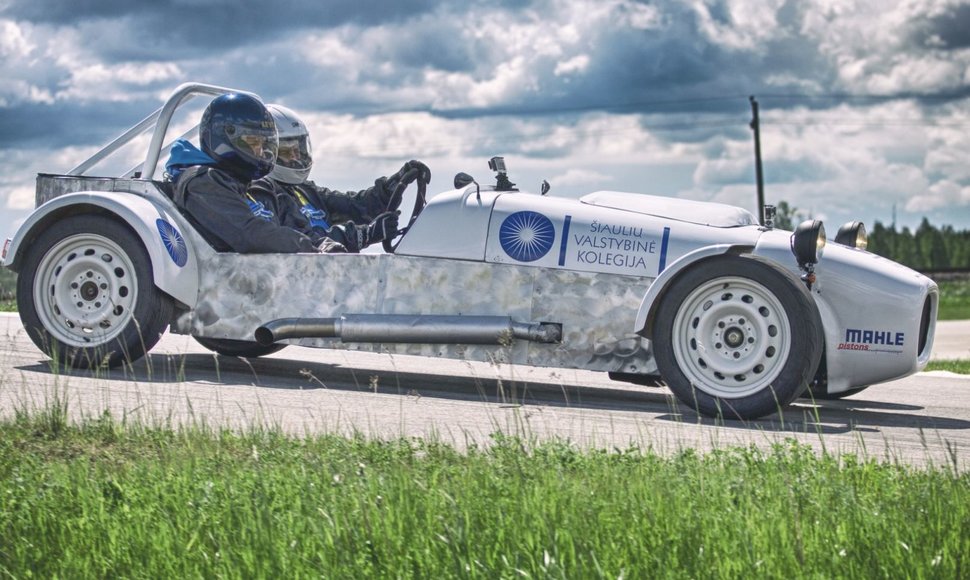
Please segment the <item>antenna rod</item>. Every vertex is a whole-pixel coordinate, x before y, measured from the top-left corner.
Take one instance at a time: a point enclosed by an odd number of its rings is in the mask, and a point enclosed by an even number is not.
[[[756,172],[758,216],[759,222],[764,226],[764,210],[765,206],[764,195],[764,187],[761,152],[760,137],[760,131],[759,108],[758,103],[752,94],[749,98],[751,104],[753,117],[751,121],[750,126],[754,133],[755,162]]]

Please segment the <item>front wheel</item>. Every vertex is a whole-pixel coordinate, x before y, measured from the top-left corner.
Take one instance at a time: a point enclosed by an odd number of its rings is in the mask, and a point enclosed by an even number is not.
[[[788,405],[806,389],[820,362],[824,339],[820,317],[811,296],[803,283],[794,275],[758,258],[734,256],[724,256],[700,263],[672,282],[659,303],[653,338],[658,367],[674,394],[683,402],[704,415],[744,419],[753,419],[773,413]]]
[[[60,364],[79,368],[112,367],[141,358],[159,339],[172,318],[173,308],[172,300],[154,286],[150,259],[140,239],[125,225],[106,216],[90,214],[69,217],[52,224],[28,246],[18,278],[17,301],[22,323],[34,344]]]

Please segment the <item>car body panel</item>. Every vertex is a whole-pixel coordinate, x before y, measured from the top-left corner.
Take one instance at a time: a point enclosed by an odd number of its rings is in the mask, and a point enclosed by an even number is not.
[[[238,254],[214,252],[165,194],[170,184],[139,178],[139,167],[117,178],[81,176],[100,159],[155,124],[144,167],[147,178],[153,176],[174,109],[193,96],[223,94],[231,89],[199,84],[181,85],[164,106],[66,175],[38,175],[36,210],[7,246],[4,266],[15,268],[35,233],[61,217],[82,212],[111,213],[136,231],[151,258],[156,286],[180,302],[170,330],[200,337],[254,341],[256,328],[278,319],[336,319],[350,315],[442,316],[451,322],[480,317],[507,317],[517,322],[561,325],[561,340],[554,343],[513,339],[490,345],[464,344],[342,342],[340,338],[296,338],[288,341],[310,346],[650,375],[658,373],[650,338],[656,309],[671,281],[726,254],[749,255],[806,278],[824,328],[824,379],[830,392],[840,392],[905,376],[927,364],[935,327],[938,289],[931,280],[901,265],[860,250],[831,244],[812,275],[797,264],[790,247],[792,233],[760,226],[750,213],[738,207],[623,192],[599,191],[574,199],[503,190],[475,183],[434,196],[392,254]]]
[[[909,375],[925,367],[931,353],[938,303],[938,288],[931,279],[902,265],[868,252],[829,242],[815,270],[817,282],[812,285],[811,292],[822,316],[826,339],[826,356],[829,392],[836,393]],[[789,232],[773,231],[761,238],[752,254],[781,263],[790,258]],[[930,325],[920,346],[921,326],[925,315]],[[924,306],[932,310],[924,315]]]
[[[21,256],[22,245],[48,226],[53,221],[68,215],[74,216],[84,213],[110,213],[131,227],[140,238],[151,259],[153,271],[153,281],[157,287],[183,304],[190,305],[195,303],[198,291],[198,259],[195,252],[196,244],[187,244],[183,233],[188,229],[184,220],[172,206],[167,207],[155,200],[125,192],[107,191],[82,191],[68,193],[51,199],[36,209],[20,228],[10,244],[4,266],[15,267]]]
[[[582,196],[579,200],[586,204],[659,217],[667,219],[720,228],[728,228],[740,226],[758,225],[757,219],[747,210],[730,205],[634,193],[611,191],[598,191]]]
[[[459,260],[389,255],[308,254],[266,255],[217,254],[203,264],[199,300],[195,308],[180,315],[172,326],[174,332],[217,338],[251,340],[257,328],[273,319],[336,317],[349,314],[503,315],[522,321],[550,321],[562,324],[564,338],[557,345],[519,341],[506,345],[344,343],[335,339],[299,339],[301,345],[345,349],[609,371],[638,372],[655,371],[646,341],[634,333],[630,322],[651,279]]]
[[[563,341],[558,346],[521,342],[508,346],[344,343],[336,339],[302,339],[294,342],[310,346],[451,357],[640,374],[657,373],[651,354],[649,316],[668,282],[680,272],[724,253],[752,252],[796,273],[798,268],[788,246],[791,233],[746,225],[705,226],[681,219],[519,192],[498,192],[467,187],[435,197],[398,248],[412,255],[251,255],[214,253],[155,186],[130,186],[139,180],[119,180],[112,189],[128,185],[132,192],[64,192],[40,207],[19,232],[10,248],[9,264],[32,227],[60,208],[91,204],[111,211],[132,225],[151,251],[157,285],[186,306],[172,326],[172,331],[205,337],[252,340],[255,329],[272,319],[365,314],[507,315],[522,321],[550,321],[563,324]],[[865,252],[831,244],[816,270],[818,279],[812,293],[824,322],[829,391],[836,392],[884,381],[914,372],[926,364],[931,342],[916,353],[922,302],[932,295],[935,321],[936,286],[928,278],[900,265]],[[520,260],[502,245],[502,226],[527,211],[549,220],[553,233],[547,251],[535,260]],[[179,269],[150,225],[161,216],[181,231],[191,258]],[[884,333],[868,337],[865,332],[904,334],[901,345],[841,346],[856,329],[864,333],[857,340],[883,341]],[[898,322],[884,329],[871,322],[891,316]],[[582,252],[614,255],[597,260],[584,256]]]

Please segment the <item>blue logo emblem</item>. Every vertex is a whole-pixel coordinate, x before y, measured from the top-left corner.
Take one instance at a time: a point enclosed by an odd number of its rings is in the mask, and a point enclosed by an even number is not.
[[[330,225],[326,220],[327,213],[307,203],[301,207],[300,212],[308,221],[311,227],[321,229],[325,231],[330,229]]]
[[[550,219],[543,215],[532,211],[521,211],[512,214],[505,219],[500,227],[499,234],[500,245],[509,257],[521,262],[533,262],[543,257],[549,252],[553,245],[555,237],[555,229]]]
[[[271,221],[275,214],[261,202],[255,200],[250,197],[247,201],[247,203],[253,215],[267,221]]]
[[[187,246],[185,240],[176,228],[163,219],[157,219],[156,223],[162,242],[168,253],[178,267],[182,267],[186,264],[188,256]]]

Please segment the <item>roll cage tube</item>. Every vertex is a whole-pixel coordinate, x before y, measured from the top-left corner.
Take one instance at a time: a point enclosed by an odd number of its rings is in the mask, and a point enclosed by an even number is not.
[[[179,106],[195,97],[203,95],[216,96],[228,93],[236,93],[245,94],[258,98],[254,93],[219,86],[200,83],[186,83],[179,86],[163,106],[151,114],[86,160],[69,171],[68,175],[83,175],[90,169],[139,135],[154,127],[145,161],[141,166],[140,179],[150,180],[154,177],[166,133],[174,113]],[[136,167],[129,172],[133,174],[140,168]]]

